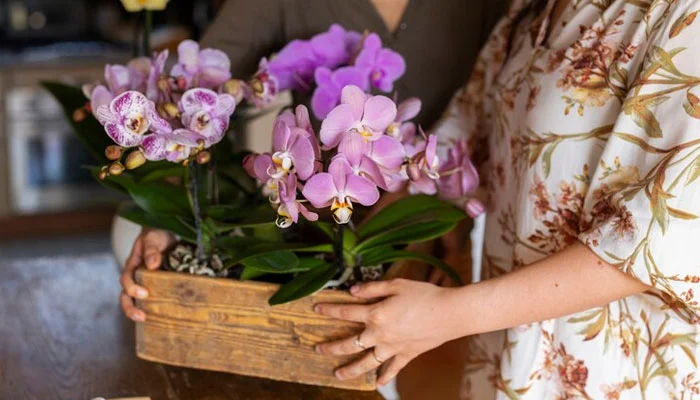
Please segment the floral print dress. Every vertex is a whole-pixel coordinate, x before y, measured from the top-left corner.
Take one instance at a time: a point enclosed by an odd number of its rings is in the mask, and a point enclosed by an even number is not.
[[[549,19],[519,12],[532,0],[516,0],[508,14],[497,26],[481,54],[468,85],[456,95],[436,130],[444,144],[467,139],[489,195],[482,277],[495,277],[539,260],[580,241],[606,261],[655,289],[569,316],[473,337],[463,392],[464,399],[647,399],[700,399],[700,306],[700,147],[700,0],[571,0],[558,26],[549,26]],[[556,1],[550,0],[543,16],[551,11]]]

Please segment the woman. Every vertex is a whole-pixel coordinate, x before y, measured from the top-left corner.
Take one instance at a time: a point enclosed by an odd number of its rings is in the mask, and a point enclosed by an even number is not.
[[[490,155],[482,169],[489,190],[483,274],[491,279],[461,288],[441,288],[424,283],[399,280],[364,284],[351,289],[354,296],[382,300],[367,306],[317,304],[318,313],[367,324],[361,335],[317,347],[322,354],[365,353],[358,361],[336,371],[343,380],[381,366],[380,384],[388,381],[413,357],[450,339],[474,334],[462,397],[484,399],[689,399],[700,392],[697,360],[700,355],[698,292],[700,280],[700,178],[700,20],[700,0],[647,0],[518,0],[495,30],[480,57],[468,85],[454,99],[444,120],[435,129],[444,140],[468,134],[476,157]]]
[[[218,48],[227,53],[232,62],[232,72],[234,77],[247,77],[254,73],[261,57],[268,56],[294,38],[308,38],[327,29],[332,23],[339,23],[347,29],[359,31],[370,30],[378,33],[385,45],[402,54],[406,60],[406,73],[396,84],[395,89],[402,98],[416,96],[422,99],[422,110],[415,121],[428,128],[437,120],[456,89],[463,84],[474,61],[492,26],[505,8],[506,0],[481,0],[477,1],[449,0],[433,1],[423,0],[227,0],[213,24],[209,28],[202,42],[203,46]],[[145,321],[146,314],[134,305],[134,298],[147,298],[147,290],[133,281],[134,269],[143,265],[152,269],[160,268],[163,253],[175,240],[165,231],[150,230],[142,233],[135,242],[121,277],[121,283],[124,290],[120,298],[121,306],[125,314],[134,321]],[[422,379],[406,379],[407,385]]]

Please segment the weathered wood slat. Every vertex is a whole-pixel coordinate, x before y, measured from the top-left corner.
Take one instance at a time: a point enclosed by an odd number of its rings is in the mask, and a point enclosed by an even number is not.
[[[360,301],[341,291],[326,290],[292,303],[271,307],[266,302],[279,286],[273,284],[209,278],[169,272],[138,270],[136,280],[149,290],[149,297],[139,303],[147,315],[147,322],[137,324],[136,333],[137,355],[144,359],[167,364],[219,371],[291,382],[358,390],[376,390],[376,373],[371,373],[352,381],[340,381],[332,374],[336,368],[353,360],[356,356],[332,357],[316,354],[313,348],[315,344],[350,336],[362,331],[362,324],[340,321],[320,316],[313,312],[313,305],[321,302],[356,303]]]

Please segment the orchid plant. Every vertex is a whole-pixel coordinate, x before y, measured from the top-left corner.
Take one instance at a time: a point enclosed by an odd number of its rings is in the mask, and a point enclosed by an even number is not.
[[[274,57],[260,61],[260,70],[249,80],[232,79],[229,58],[220,50],[201,48],[197,42],[185,41],[178,46],[178,60],[168,69],[168,51],[134,59],[125,65],[106,65],[104,82],[78,89],[55,83],[44,83],[64,107],[79,137],[94,154],[100,165],[89,168],[102,184],[128,194],[134,202],[120,208],[120,215],[142,225],[171,231],[183,242],[167,256],[167,267],[180,271],[220,277],[264,280],[283,283],[269,303],[285,303],[328,287],[344,287],[354,281],[381,278],[385,264],[398,260],[415,259],[434,265],[458,281],[459,277],[438,258],[404,249],[407,244],[433,239],[453,230],[462,219],[483,212],[483,206],[472,196],[479,179],[467,153],[466,141],[451,143],[445,158],[438,157],[438,137],[426,134],[411,120],[419,114],[422,102],[414,97],[400,102],[375,92],[389,93],[406,68],[402,56],[384,47],[376,33],[360,34],[335,25],[307,41],[293,40]],[[302,105],[281,112],[274,123],[271,151],[259,155],[236,150],[227,138],[232,116],[241,100],[263,108],[282,90],[313,91],[311,110],[319,123],[313,121],[309,110]],[[404,191],[411,195],[367,216],[370,207],[377,205],[384,193]]]
[[[453,143],[445,160],[440,160],[437,154],[437,136],[427,135],[410,121],[420,110],[420,99],[410,98],[399,104],[386,96],[366,94],[359,86],[347,85],[341,91],[339,104],[332,108],[321,124],[318,139],[310,122],[307,107],[300,105],[279,115],[272,131],[272,150],[266,153],[249,155],[244,161],[244,169],[257,180],[277,213],[276,225],[286,230],[304,219],[325,232],[336,244],[333,255],[321,259],[328,261],[326,283],[320,282],[316,273],[306,272],[324,287],[344,285],[349,281],[381,276],[381,264],[396,259],[415,258],[444,269],[454,278],[454,273],[439,260],[430,256],[395,248],[409,243],[426,240],[445,234],[467,215],[440,199],[466,201],[465,212],[473,217],[483,212],[481,204],[471,196],[478,185],[478,175],[468,156],[465,141]],[[379,201],[382,192],[396,192],[405,188],[416,196],[398,202],[364,221],[356,229],[352,219],[357,207],[372,207]],[[335,227],[321,220],[323,215],[332,217]],[[405,219],[396,219],[396,215],[404,215]],[[304,282],[305,274],[297,278]]]

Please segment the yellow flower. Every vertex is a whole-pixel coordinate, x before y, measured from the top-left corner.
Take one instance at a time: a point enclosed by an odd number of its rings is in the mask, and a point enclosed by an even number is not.
[[[121,0],[124,7],[128,12],[138,12],[144,10],[165,10],[168,0]]]

